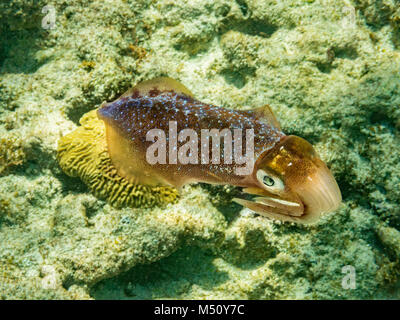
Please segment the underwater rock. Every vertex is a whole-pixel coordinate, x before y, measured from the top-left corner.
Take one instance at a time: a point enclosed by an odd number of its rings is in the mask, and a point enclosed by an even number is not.
[[[379,226],[377,229],[377,233],[379,237],[379,238],[386,247],[390,250],[391,250],[392,254],[399,259],[400,259],[400,232],[397,230],[393,228],[384,226]]]
[[[12,30],[20,30],[34,28],[38,28],[41,24],[41,18],[44,16],[41,11],[43,7],[48,4],[45,0],[34,1],[30,1],[19,0],[15,1],[9,2],[4,2],[0,3],[0,33],[2,23]]]
[[[12,137],[4,137],[0,139],[0,176],[5,175],[9,172],[14,168],[24,163],[26,159],[26,155],[22,146],[22,141],[16,137],[10,136]]]

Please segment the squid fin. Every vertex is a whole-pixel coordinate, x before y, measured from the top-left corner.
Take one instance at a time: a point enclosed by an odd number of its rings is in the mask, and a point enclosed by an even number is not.
[[[162,93],[167,92],[173,92],[178,94],[182,94],[187,96],[193,98],[193,95],[191,91],[178,81],[168,77],[159,77],[139,83],[134,87],[125,92],[121,97],[138,96],[142,96],[146,95],[151,96],[156,96]]]
[[[280,124],[269,105],[264,105],[264,106],[249,110],[238,111],[242,113],[250,116],[257,120],[264,122],[279,130],[281,130]]]

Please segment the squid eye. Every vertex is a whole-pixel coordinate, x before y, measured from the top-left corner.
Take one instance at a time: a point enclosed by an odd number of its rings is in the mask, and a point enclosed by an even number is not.
[[[272,192],[278,192],[284,190],[284,186],[283,181],[279,178],[271,174],[269,174],[265,171],[260,169],[261,170],[258,170],[256,175],[259,182],[262,183],[265,188],[266,189]]]
[[[274,185],[275,183],[275,181],[269,176],[265,175],[263,178],[263,182],[265,185],[270,187]]]

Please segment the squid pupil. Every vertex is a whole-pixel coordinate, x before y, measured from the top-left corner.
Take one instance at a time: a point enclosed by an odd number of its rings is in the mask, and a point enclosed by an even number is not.
[[[272,186],[276,183],[274,181],[271,177],[267,176],[264,176],[263,180],[264,184],[271,187]]]

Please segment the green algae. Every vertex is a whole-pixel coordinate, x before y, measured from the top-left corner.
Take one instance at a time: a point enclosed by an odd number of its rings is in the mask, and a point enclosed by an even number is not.
[[[0,4],[0,137],[0,273],[1,299],[151,298],[228,299],[336,299],[399,298],[399,201],[400,165],[397,158],[400,153],[400,94],[399,9],[395,1],[268,1],[258,0],[236,1],[112,1],[52,1],[57,13],[56,28],[47,30],[41,28],[43,1],[21,0]],[[182,81],[200,100],[232,108],[253,108],[269,103],[286,133],[299,135],[313,143],[338,180],[344,199],[343,207],[314,226],[306,227],[268,221],[230,202],[238,190],[234,188],[198,185],[186,187],[180,201],[163,209],[115,209],[93,196],[79,180],[66,177],[57,165],[56,150],[59,138],[75,129],[81,116],[101,103],[115,98],[135,83],[164,74]],[[342,287],[342,267],[355,266],[357,289],[347,290]]]

